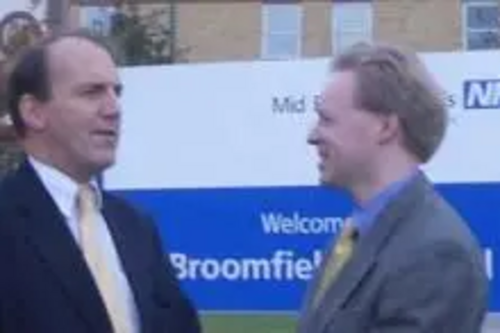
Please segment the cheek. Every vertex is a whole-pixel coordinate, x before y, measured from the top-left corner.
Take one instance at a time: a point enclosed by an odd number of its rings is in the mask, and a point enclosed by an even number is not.
[[[86,133],[89,126],[87,121],[82,117],[82,113],[76,112],[76,110],[67,108],[66,110],[73,110],[66,112],[54,113],[50,120],[48,131],[54,136],[56,136],[58,141],[62,141],[62,144],[72,146],[77,145],[81,145],[83,140],[86,140]]]
[[[46,123],[47,127],[46,130],[49,135],[55,135],[59,137],[64,136],[69,131],[71,131],[72,127],[70,119],[63,113],[55,110],[51,110]]]
[[[82,126],[72,117],[61,117],[55,121],[52,125],[53,126],[52,131],[60,134],[58,135],[69,140],[73,140],[79,136],[82,131]]]
[[[337,164],[343,154],[343,146],[334,135],[330,135],[323,140],[319,148],[319,152],[321,156],[321,159],[326,165]]]
[[[335,150],[340,148],[350,142],[350,133],[341,127],[337,126],[337,127],[325,130],[324,135],[324,142],[326,147],[331,150]]]
[[[353,144],[357,149],[359,151],[367,151],[372,149],[374,145],[374,138],[372,135],[372,130],[371,128],[361,127],[355,133],[353,140]]]
[[[65,104],[65,108],[66,112],[64,112],[61,118],[63,118],[62,120],[68,127],[75,131],[80,132],[86,130],[91,122],[93,113],[91,112],[89,107],[80,103],[73,102]]]
[[[380,131],[381,126],[380,121],[369,114],[361,114],[356,118],[355,118],[351,125],[351,132],[359,138],[359,140],[368,143],[374,142]]]
[[[323,148],[327,154],[329,159],[331,159],[333,163],[343,163],[344,160],[350,160],[354,158],[358,155],[362,155],[366,148],[365,133],[357,133],[351,129],[338,129],[337,131],[329,133],[329,134],[325,139]]]

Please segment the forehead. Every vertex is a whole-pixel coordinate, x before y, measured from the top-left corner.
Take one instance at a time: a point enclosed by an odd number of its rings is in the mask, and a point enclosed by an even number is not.
[[[356,87],[356,77],[354,72],[350,71],[340,71],[333,73],[330,79],[327,83],[322,93],[322,99],[323,103],[329,104],[334,103],[334,104],[349,105],[353,104],[354,100],[354,95]]]
[[[112,58],[103,48],[89,41],[80,38],[68,38],[55,43],[48,48],[47,53],[48,68],[50,73],[50,78],[55,82],[63,82],[67,84],[90,81],[97,82],[117,82],[117,70]]]

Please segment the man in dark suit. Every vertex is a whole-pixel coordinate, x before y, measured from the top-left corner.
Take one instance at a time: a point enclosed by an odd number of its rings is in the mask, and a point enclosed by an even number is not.
[[[0,190],[0,333],[163,333],[199,333],[200,329],[197,313],[181,289],[174,271],[162,248],[158,233],[153,224],[127,203],[102,191],[95,180],[96,176],[113,164],[120,131],[120,114],[118,100],[121,88],[115,63],[104,45],[86,34],[75,33],[53,37],[28,50],[15,66],[8,82],[8,107],[21,145],[26,153],[26,159],[18,170],[4,180]]]
[[[430,160],[438,148],[445,134],[447,115],[440,93],[430,75],[415,55],[390,46],[359,44],[334,59],[332,70],[332,79],[325,87],[317,110],[319,118],[309,137],[309,142],[317,147],[320,160],[319,166],[322,183],[346,190],[351,194],[358,207],[353,216],[347,219],[341,235],[329,247],[321,267],[308,288],[298,325],[298,333],[471,333],[480,332],[487,305],[488,282],[480,248],[468,226],[457,213],[435,190],[418,166]]]

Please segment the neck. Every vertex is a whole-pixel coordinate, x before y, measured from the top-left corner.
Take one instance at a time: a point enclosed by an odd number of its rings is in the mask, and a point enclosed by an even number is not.
[[[371,199],[393,183],[405,178],[417,169],[419,165],[412,157],[396,159],[392,161],[386,159],[377,167],[370,170],[370,176],[363,181],[353,185],[350,189],[350,191],[358,205],[363,206]]]
[[[91,180],[92,176],[90,173],[83,172],[83,171],[72,164],[68,162],[64,161],[64,159],[58,157],[57,151],[52,150],[48,149],[44,149],[42,145],[40,145],[33,141],[26,140],[21,142],[22,145],[26,153],[42,163],[54,168],[66,175],[77,183],[84,184],[82,183],[87,183]]]

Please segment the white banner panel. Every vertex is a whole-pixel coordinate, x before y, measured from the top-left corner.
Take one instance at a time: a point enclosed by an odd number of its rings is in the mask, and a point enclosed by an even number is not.
[[[315,120],[314,100],[328,77],[328,59],[282,62],[245,62],[126,68],[121,71],[125,89],[122,102],[124,115],[123,136],[118,155],[118,164],[105,174],[106,187],[113,189],[149,189],[316,185],[318,177],[315,150],[306,143],[307,135]],[[500,128],[500,77],[499,65],[500,52],[462,53],[422,54],[423,58],[446,92],[452,120],[447,137],[438,154],[426,168],[431,178],[440,183],[500,181]]]

